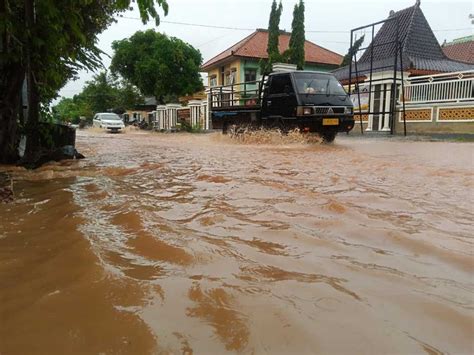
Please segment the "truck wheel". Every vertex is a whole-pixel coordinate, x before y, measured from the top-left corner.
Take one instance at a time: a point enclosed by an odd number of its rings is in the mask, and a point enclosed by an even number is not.
[[[287,135],[290,129],[289,128],[285,121],[281,118],[275,118],[269,124],[269,128],[272,129],[278,129],[282,135]]]
[[[322,138],[322,143],[324,144],[328,144],[333,142],[336,136],[337,132],[335,131],[325,131],[319,134]]]

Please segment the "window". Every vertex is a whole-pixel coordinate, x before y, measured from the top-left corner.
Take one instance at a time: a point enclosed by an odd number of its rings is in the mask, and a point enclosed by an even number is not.
[[[245,82],[247,82],[256,81],[257,71],[256,69],[245,69]]]
[[[285,89],[287,87],[290,92],[293,92],[293,89],[291,80],[290,76],[286,74],[287,75],[278,75],[272,76],[271,81],[270,90],[270,94],[281,94],[285,93]]]
[[[217,77],[216,75],[212,75],[211,74],[209,83],[211,87],[216,86],[217,86]]]
[[[224,83],[225,73],[225,67],[221,67],[221,75],[220,79],[221,85],[222,85],[226,84]]]
[[[233,68],[231,70],[226,72],[225,80],[225,84],[228,85],[230,85],[235,84],[236,74],[236,70],[237,69]]]

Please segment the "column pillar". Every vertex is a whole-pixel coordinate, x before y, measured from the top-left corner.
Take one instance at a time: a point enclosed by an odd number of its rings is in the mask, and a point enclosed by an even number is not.
[[[385,101],[385,111],[389,111],[391,106],[391,95],[392,93],[390,89],[391,85],[392,84],[384,84],[386,87],[386,91],[385,89],[386,94]],[[383,115],[383,126],[380,131],[390,131],[390,115],[391,114],[387,113]],[[380,128],[381,124],[380,122],[379,126]],[[396,107],[393,108],[396,109]]]
[[[158,105],[160,106],[157,106],[157,128],[160,130],[164,130],[165,128],[166,110],[166,106],[162,105]]]
[[[191,125],[194,126],[198,126],[201,128],[203,128],[200,121],[200,113],[201,101],[199,100],[191,100],[188,105],[190,109],[190,113]]]
[[[371,90],[373,92],[369,92],[369,106],[372,112],[375,112],[374,103],[374,99],[375,95],[374,90],[375,92],[375,85],[372,85]],[[373,119],[373,113],[369,113],[368,115],[368,119],[366,131],[372,131]]]

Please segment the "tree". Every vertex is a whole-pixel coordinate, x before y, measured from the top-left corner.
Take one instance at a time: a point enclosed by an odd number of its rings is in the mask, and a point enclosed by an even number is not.
[[[64,121],[77,123],[82,115],[91,122],[94,113],[112,111],[118,113],[122,113],[127,109],[143,103],[143,98],[138,91],[136,87],[125,81],[117,82],[107,71],[103,71],[94,76],[92,80],[87,82],[83,90],[72,98],[63,98],[57,105],[53,107],[53,117],[60,121]]]
[[[81,101],[86,102],[94,113],[101,112],[107,112],[108,110],[112,110],[117,106],[119,94],[118,89],[107,71],[103,71],[93,77],[93,80],[87,82],[81,93],[77,96],[76,101]]]
[[[201,52],[179,39],[150,30],[144,32],[138,31],[130,38],[113,42],[112,47],[114,51],[111,66],[112,72],[120,75],[138,88],[145,96],[154,96],[159,102],[164,103],[169,96],[175,99],[180,96],[191,94],[202,89],[202,81],[199,72],[202,61]]]
[[[132,109],[136,106],[144,103],[144,98],[136,87],[124,79],[118,86],[119,93],[117,105],[114,111],[117,112],[124,112],[128,109]]]
[[[359,49],[363,43],[364,41],[365,35],[363,35],[353,43],[352,47],[349,48],[348,52],[343,58],[342,62],[340,66],[341,67],[349,65],[352,61],[352,59]]]
[[[305,6],[303,0],[299,0],[299,4],[295,4],[293,14],[292,27],[292,31],[289,44],[288,54],[288,59],[289,63],[296,64],[298,70],[303,70],[305,63],[305,31],[304,18]]]
[[[76,100],[76,98],[62,98],[57,105],[52,108],[53,118],[58,121],[63,122],[79,123],[80,117],[85,117],[87,118],[92,117],[93,112],[87,104],[86,102]]]
[[[268,65],[271,69],[272,64],[281,60],[281,55],[279,49],[279,40],[280,32],[279,25],[282,12],[282,5],[281,0],[277,6],[276,0],[273,0],[269,21],[268,32],[268,43],[267,47],[268,61]]]
[[[34,154],[37,143],[37,129],[41,104],[46,105],[56,96],[59,89],[82,68],[94,70],[101,66],[101,51],[97,47],[97,35],[107,28],[114,20],[114,16],[129,9],[131,0],[80,0],[70,1],[32,0],[14,1],[0,0],[0,163],[12,163],[18,160],[17,150],[20,130],[27,135],[27,154]],[[157,7],[162,7],[166,15],[168,8],[166,0],[137,0],[142,20],[145,22],[152,18],[159,22]],[[25,80],[27,101],[22,103],[22,87]],[[21,105],[28,105],[27,117],[22,117]]]
[[[276,0],[273,0],[270,15],[268,29],[268,38],[267,49],[268,59],[260,61],[261,73],[267,73],[271,72],[273,63],[279,62],[283,60],[279,50],[279,38],[280,34],[279,25],[283,7],[281,2],[281,0],[277,6]]]

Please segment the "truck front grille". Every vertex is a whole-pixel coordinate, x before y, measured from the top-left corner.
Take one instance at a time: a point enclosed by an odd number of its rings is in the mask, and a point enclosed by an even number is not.
[[[335,115],[344,114],[345,112],[345,107],[341,107],[323,106],[314,106],[315,114],[320,115]]]

